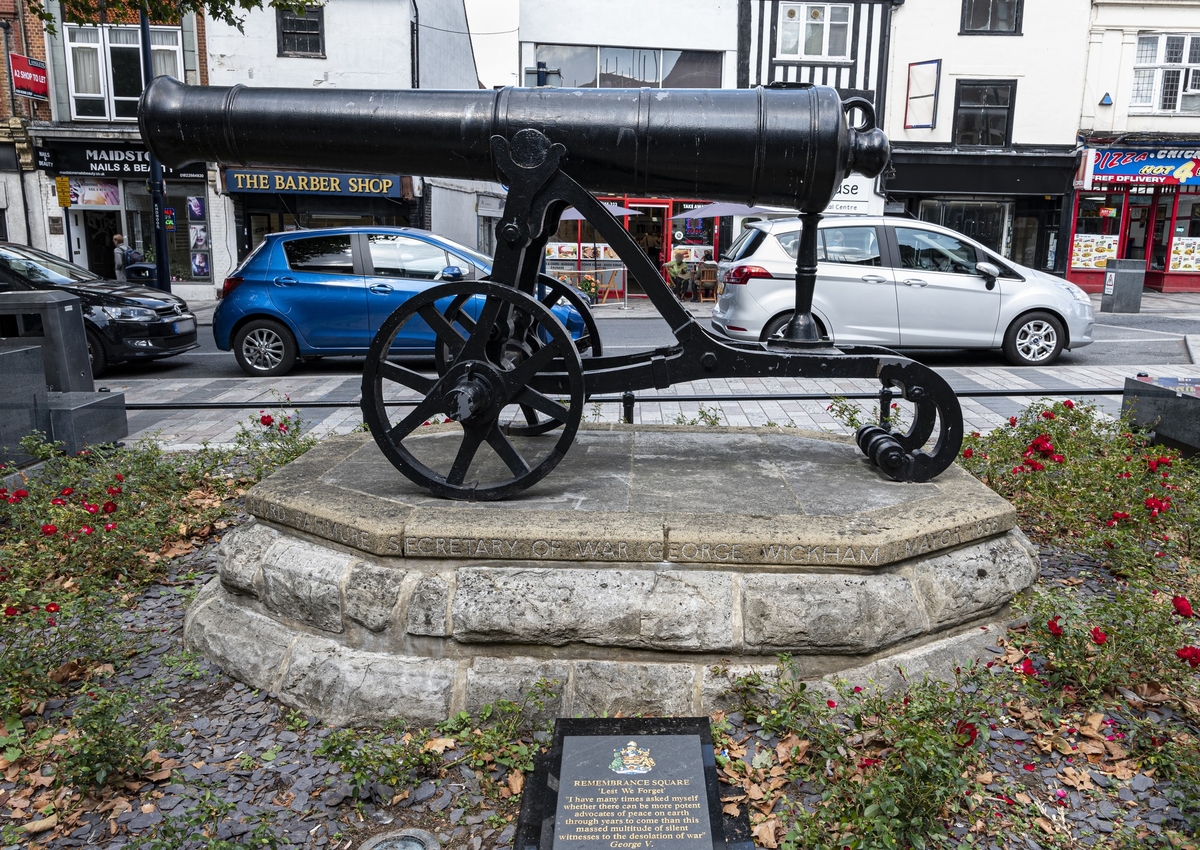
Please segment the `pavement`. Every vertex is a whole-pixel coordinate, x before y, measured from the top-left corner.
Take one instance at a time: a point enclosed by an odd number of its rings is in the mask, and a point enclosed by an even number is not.
[[[292,403],[345,401],[346,408],[302,408],[304,429],[319,436],[351,432],[362,423],[358,407],[361,378],[353,375],[292,375],[279,378],[201,378],[173,380],[123,378],[106,383],[113,391],[124,391],[127,404],[209,402],[244,403],[253,407],[239,410],[132,410],[128,414],[131,440],[154,437],[167,449],[187,449],[232,443],[242,424],[262,410],[279,410],[288,398]],[[846,434],[852,431],[832,415],[827,399],[777,401],[764,397],[783,394],[822,393],[831,396],[878,392],[878,382],[848,379],[729,378],[704,380],[639,392],[633,420],[638,423],[671,424],[714,423],[733,426],[787,425]],[[1092,366],[1059,365],[1034,368],[1002,367],[936,367],[960,396],[966,430],[988,432],[1040,398],[1092,401],[1108,415],[1120,413],[1121,395],[1094,392],[1123,387],[1125,379],[1141,372],[1159,377],[1200,377],[1200,333],[1184,337],[1191,364],[1165,366],[1153,363]],[[1140,313],[1200,321],[1200,293],[1144,293]],[[612,302],[595,307],[597,318],[638,320],[659,319],[658,311],[645,299],[631,299],[628,304]],[[619,422],[622,407],[617,401],[590,404],[584,419],[595,422]],[[210,325],[217,301],[191,304],[200,325]],[[710,316],[712,304],[688,303],[685,307],[700,320]],[[1013,395],[971,397],[969,393],[980,390],[1011,390]],[[737,396],[734,400],[708,401],[694,396]],[[870,418],[871,401],[863,401],[864,419]],[[1092,296],[1099,315],[1100,296]]]

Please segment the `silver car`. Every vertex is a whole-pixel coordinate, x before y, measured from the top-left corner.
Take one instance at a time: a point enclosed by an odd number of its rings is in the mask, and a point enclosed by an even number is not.
[[[858,216],[824,218],[820,225],[818,278],[812,312],[822,334],[838,345],[881,345],[894,348],[1000,348],[1015,365],[1048,365],[1064,351],[1091,344],[1095,313],[1090,298],[1080,288],[1061,279],[1002,259],[984,246],[946,227],[908,219]],[[717,303],[711,321],[717,331],[738,340],[761,341],[781,332],[794,312],[796,259],[801,227],[797,218],[755,223],[743,231],[719,264]]]

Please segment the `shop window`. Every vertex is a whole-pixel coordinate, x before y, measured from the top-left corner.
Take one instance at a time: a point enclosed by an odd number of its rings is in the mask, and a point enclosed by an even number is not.
[[[66,33],[68,83],[72,119],[136,121],[138,100],[143,89],[140,31],[137,27],[67,26]],[[182,61],[181,28],[151,27],[150,32],[151,58],[155,76],[167,75],[177,78],[181,76]]]
[[[1012,140],[1012,125],[1016,80],[961,80],[957,82],[954,133],[954,144],[960,146],[1010,147]]]
[[[1200,34],[1142,34],[1138,36],[1130,107],[1136,111],[1185,114],[1200,114]]]
[[[277,23],[278,57],[296,57],[325,58],[323,15],[323,6],[307,6],[300,12],[281,9],[276,9]]]
[[[545,63],[550,82],[557,86],[572,88],[612,87],[617,88],[720,88],[722,84],[723,53],[707,51],[539,44],[535,49],[536,63]],[[536,86],[536,69],[526,69],[526,85]]]
[[[1021,28],[1023,8],[1023,0],[963,0],[961,28],[960,35],[1021,35]]]
[[[840,60],[849,60],[849,41],[852,6],[848,4],[810,3],[780,3],[779,11],[777,55],[782,58]]]

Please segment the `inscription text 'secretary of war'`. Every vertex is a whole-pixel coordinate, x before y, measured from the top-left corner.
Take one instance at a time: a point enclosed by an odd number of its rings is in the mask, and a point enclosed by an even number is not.
[[[596,539],[512,539],[492,537],[410,536],[373,532],[266,500],[258,505],[260,517],[352,547],[379,554],[416,558],[441,558],[579,561],[657,561],[693,563],[809,565],[875,567],[935,551],[1003,532],[1002,524],[995,516],[955,527],[917,534],[897,540],[883,547],[785,541],[756,544],[746,543]]]

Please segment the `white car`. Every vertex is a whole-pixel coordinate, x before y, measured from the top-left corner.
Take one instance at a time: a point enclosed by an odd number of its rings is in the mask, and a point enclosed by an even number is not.
[[[1090,298],[1079,287],[1051,275],[1002,259],[984,246],[946,227],[908,219],[857,216],[824,218],[820,225],[818,277],[812,312],[822,334],[838,345],[878,345],[894,348],[953,348],[1002,349],[1009,361],[1017,365],[1048,365],[1064,351],[1091,344],[1095,313]],[[801,227],[798,218],[756,223],[745,229],[718,265],[718,301],[711,315],[715,330],[737,340],[763,341],[785,329],[794,310],[796,259]]]

